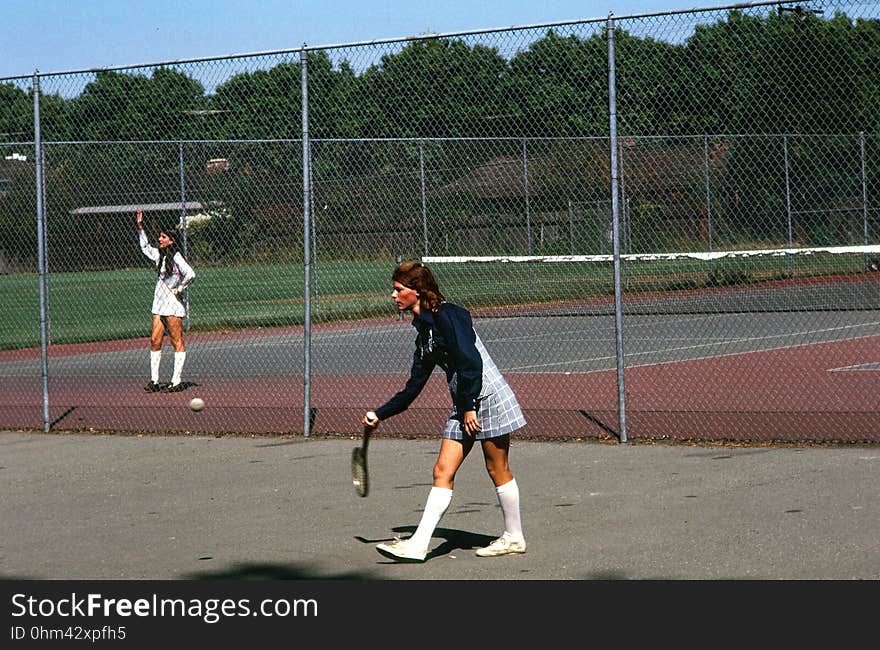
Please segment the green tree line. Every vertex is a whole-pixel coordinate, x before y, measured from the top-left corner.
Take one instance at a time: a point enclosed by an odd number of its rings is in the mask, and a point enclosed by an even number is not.
[[[316,141],[341,139],[315,151],[313,173],[331,219],[370,218],[395,223],[413,207],[401,194],[416,190],[411,175],[426,152],[415,145],[369,146],[354,139],[437,138],[490,138],[478,146],[428,144],[432,184],[444,186],[492,161],[516,155],[506,138],[587,138],[608,136],[608,49],[604,31],[581,37],[553,28],[508,59],[495,48],[457,38],[419,39],[387,54],[358,73],[350,60],[333,60],[333,50],[308,53],[309,135]],[[49,234],[67,241],[81,224],[62,218],[72,206],[179,199],[178,141],[240,142],[236,145],[208,144],[185,160],[188,195],[236,207],[206,235],[212,256],[238,250],[252,254],[253,224],[261,219],[269,232],[277,206],[301,204],[301,63],[286,61],[268,69],[235,74],[209,91],[185,70],[169,67],[132,71],[98,71],[74,98],[52,93],[41,95],[41,135],[47,147],[47,206],[59,213]],[[773,12],[757,17],[735,9],[714,23],[697,26],[689,38],[673,43],[634,35],[619,27],[615,33],[618,134],[630,137],[715,134],[876,134],[880,117],[880,21],[836,15],[829,20],[807,13]],[[572,144],[538,144],[546,195],[564,199],[576,184],[581,198],[608,196],[603,175],[580,170],[608,165],[594,156],[565,165]],[[0,199],[0,247],[8,254],[29,257],[36,249],[33,221],[33,188],[19,179],[34,173],[3,166],[0,177],[18,176]],[[33,102],[26,89],[0,83],[0,133],[26,134],[0,141],[23,141],[33,136]],[[778,166],[775,152],[737,164],[735,146],[726,167],[746,187],[755,168]],[[206,157],[227,157],[237,174],[205,175]],[[776,175],[751,190],[757,202],[778,191]],[[818,185],[836,183],[833,162],[815,173]],[[510,197],[499,210],[519,210],[521,197]],[[457,200],[447,195],[436,200],[454,207]],[[562,160],[555,173],[545,161]],[[273,140],[257,148],[245,142]],[[145,147],[141,141],[170,143]]]
[[[693,34],[679,44],[632,36],[621,28],[615,32],[619,131],[625,135],[729,133],[848,133],[877,130],[880,95],[880,20],[852,20],[840,13],[827,20],[808,14],[788,13],[751,16],[736,10],[714,24],[696,26]],[[607,42],[603,31],[584,38],[552,30],[507,60],[495,48],[458,39],[426,39],[411,42],[357,74],[349,61],[332,62],[329,50],[308,52],[311,138],[554,137],[604,135],[608,130]],[[256,139],[300,138],[301,132],[301,64],[284,62],[270,69],[236,74],[207,94],[201,83],[179,70],[159,67],[144,75],[125,71],[98,71],[78,96],[67,99],[52,94],[41,97],[42,138],[48,141],[115,140]],[[29,135],[12,139],[23,142],[33,137],[33,104],[28,92],[9,83],[0,85],[0,132]]]

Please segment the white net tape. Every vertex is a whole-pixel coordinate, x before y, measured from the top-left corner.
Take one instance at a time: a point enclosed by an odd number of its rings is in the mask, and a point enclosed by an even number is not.
[[[851,254],[880,255],[880,245],[766,249],[731,251],[662,253],[628,254],[620,254],[621,261],[642,261],[692,259],[708,261],[727,258],[765,256],[810,255],[822,253],[833,254]],[[437,263],[490,263],[494,262],[511,263],[612,262],[615,256],[608,254],[589,255],[516,256],[424,256],[421,261],[426,264]]]

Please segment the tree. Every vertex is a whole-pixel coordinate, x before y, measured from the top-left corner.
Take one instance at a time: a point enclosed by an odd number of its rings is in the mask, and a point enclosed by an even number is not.
[[[602,36],[597,34],[585,40],[574,35],[562,36],[551,29],[544,38],[535,42],[526,50],[515,56],[510,63],[510,73],[505,76],[501,90],[506,111],[513,116],[507,123],[509,135],[540,136],[594,136],[608,133],[608,116],[607,46]]]
[[[33,102],[27,92],[10,83],[2,83],[0,87],[0,142],[21,142],[33,139]]]
[[[498,134],[498,82],[506,72],[506,61],[493,49],[478,44],[471,48],[461,40],[426,39],[409,43],[400,52],[383,56],[380,63],[368,68],[360,78],[358,93],[360,132],[363,137],[434,137],[489,136]]]

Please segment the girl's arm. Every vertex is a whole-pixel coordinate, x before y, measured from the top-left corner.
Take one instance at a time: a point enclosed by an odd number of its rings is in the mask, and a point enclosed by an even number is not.
[[[383,405],[375,409],[375,413],[380,420],[386,419],[407,409],[414,400],[420,393],[429,379],[434,367],[433,363],[423,361],[419,354],[415,351],[409,379],[402,390],[398,392]]]
[[[155,262],[159,259],[159,253],[157,249],[149,244],[149,241],[143,229],[143,215],[142,210],[138,209],[136,215],[136,219],[139,236],[139,241],[142,252],[150,259]]]
[[[448,353],[457,375],[455,402],[462,413],[476,410],[476,402],[482,388],[482,359],[476,347],[476,336],[469,311],[462,309],[454,310],[448,309],[440,309],[435,317],[435,321],[440,332],[448,343]]]
[[[151,245],[143,229],[139,229],[139,239],[140,247],[144,255],[146,256],[154,262],[158,261],[159,257],[159,250]]]
[[[177,252],[174,257],[174,261],[181,275],[181,280],[177,287],[178,293],[181,292],[191,284],[195,280],[196,275],[192,267],[187,262],[180,252]]]

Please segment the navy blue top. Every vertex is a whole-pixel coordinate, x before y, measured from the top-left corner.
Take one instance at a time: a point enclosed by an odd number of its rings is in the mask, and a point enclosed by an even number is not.
[[[451,396],[459,413],[476,409],[476,402],[482,387],[482,358],[476,347],[476,337],[470,313],[465,308],[444,301],[436,313],[423,311],[413,318],[412,325],[417,331],[413,361],[409,378],[402,390],[398,392],[383,405],[374,411],[380,419],[386,419],[407,409],[424,387],[435,367],[440,366],[446,373],[447,383],[456,377],[455,393]]]

